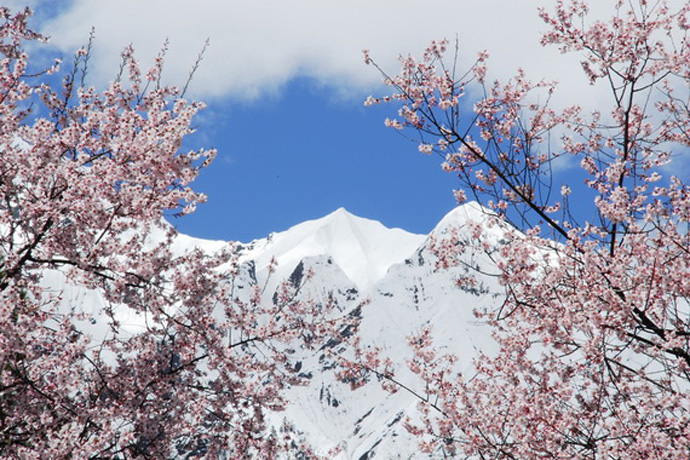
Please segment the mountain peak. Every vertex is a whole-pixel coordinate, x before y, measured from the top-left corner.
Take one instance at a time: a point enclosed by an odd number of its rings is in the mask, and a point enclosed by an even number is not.
[[[311,222],[321,222],[325,224],[336,223],[334,224],[342,223],[349,220],[368,220],[355,215],[346,210],[344,207],[339,207],[339,208],[323,217],[314,220]]]
[[[342,207],[321,218],[304,222],[294,226],[285,231],[273,234],[246,257],[256,259],[259,267],[265,266],[273,256],[278,260],[279,270],[285,269],[288,275],[303,258],[312,256],[329,255],[342,270],[357,286],[360,290],[367,288],[383,277],[391,265],[402,262],[416,250],[424,240],[426,236],[413,234],[397,228],[391,229],[376,221],[355,216]]]
[[[352,216],[352,214],[343,207],[340,207],[334,211],[327,216],[340,215],[345,215]]]

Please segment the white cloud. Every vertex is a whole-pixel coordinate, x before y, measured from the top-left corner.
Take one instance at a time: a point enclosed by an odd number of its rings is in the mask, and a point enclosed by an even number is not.
[[[352,0],[215,0],[76,0],[69,9],[46,23],[42,29],[52,37],[52,43],[65,52],[71,52],[85,42],[92,26],[96,26],[97,46],[94,56],[94,74],[101,78],[112,77],[117,69],[119,52],[126,44],[133,43],[140,57],[148,63],[166,38],[170,38],[170,50],[165,72],[175,82],[182,84],[207,36],[212,44],[194,81],[193,92],[200,97],[225,96],[254,97],[275,90],[294,76],[309,76],[340,90],[361,90],[375,86],[381,78],[374,69],[363,64],[361,51],[366,47],[383,67],[396,70],[395,58],[401,53],[419,52],[433,39],[459,36],[464,59],[469,63],[481,49],[488,49],[492,56],[491,65],[497,76],[504,77],[513,73],[518,66],[524,66],[534,78],[563,76],[564,72],[580,72],[576,63],[561,58],[555,49],[542,49],[538,43],[542,24],[535,11],[540,2],[533,0],[510,1],[500,0]]]
[[[584,77],[577,56],[560,54],[554,46],[542,48],[538,42],[545,26],[536,13],[539,5],[554,5],[550,0],[229,0],[74,0],[70,3],[41,0],[30,0],[42,22],[41,29],[62,52],[71,53],[86,42],[91,28],[96,27],[96,48],[90,65],[92,78],[104,83],[114,77],[119,64],[119,51],[131,42],[144,63],[150,63],[167,37],[171,43],[165,69],[168,82],[182,85],[206,39],[212,42],[191,87],[191,96],[203,99],[225,96],[252,99],[276,92],[290,79],[299,76],[309,77],[341,94],[353,94],[359,98],[375,92],[381,77],[374,68],[363,64],[362,49],[367,48],[382,67],[396,73],[398,54],[418,54],[432,39],[460,37],[461,60],[469,64],[483,48],[491,53],[489,78],[506,79],[522,66],[531,80],[554,79],[560,81],[559,104],[577,103],[587,106],[597,105],[607,91],[606,87],[590,88]],[[613,12],[609,2],[599,2],[595,7]],[[55,15],[47,21],[45,10]]]

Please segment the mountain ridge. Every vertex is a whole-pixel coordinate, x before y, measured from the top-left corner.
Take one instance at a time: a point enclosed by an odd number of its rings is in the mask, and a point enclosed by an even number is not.
[[[476,321],[474,309],[488,308],[500,301],[500,287],[495,279],[479,274],[476,288],[459,287],[455,281],[468,273],[470,264],[484,266],[494,263],[480,252],[466,260],[458,254],[458,262],[440,270],[435,263],[434,243],[443,238],[459,238],[466,244],[472,244],[471,220],[480,225],[491,215],[476,203],[469,203],[449,211],[428,235],[418,235],[395,228],[391,229],[376,221],[358,217],[341,208],[319,219],[310,220],[246,244],[235,243],[240,267],[231,281],[239,298],[249,298],[257,289],[264,293],[263,302],[270,303],[283,280],[298,287],[299,299],[316,305],[329,303],[336,306],[336,313],[341,315],[356,311],[360,319],[359,334],[363,347],[378,347],[382,357],[393,360],[396,378],[417,394],[424,394],[425,385],[406,366],[412,355],[407,338],[427,327],[433,328],[435,341],[442,352],[454,352],[460,357],[455,370],[458,374],[471,372],[477,349],[490,353],[493,345],[486,326]],[[284,411],[267,413],[267,419],[271,427],[291,426],[313,446],[316,452],[327,455],[337,449],[336,459],[442,458],[443,452],[420,454],[416,440],[405,428],[406,420],[419,421],[418,397],[410,391],[386,392],[375,378],[354,392],[336,376],[334,363],[325,358],[322,351],[296,347],[291,356],[300,366],[300,375],[308,376],[309,385],[289,388],[286,395],[289,404]],[[97,292],[73,286],[59,270],[46,271],[45,281],[55,293],[62,293],[69,306],[92,314],[91,333],[95,338],[108,336],[107,319],[99,306],[104,301]],[[210,254],[228,246],[227,242],[200,239],[178,233],[173,242],[174,253],[179,254],[198,249]],[[122,323],[124,332],[135,333],[145,329],[147,318],[123,308],[114,310],[115,318]],[[151,234],[152,241],[164,237],[166,230],[165,225]],[[275,257],[279,268],[269,277],[267,267]],[[497,235],[501,228],[496,227],[489,230]]]
[[[360,337],[365,345],[380,348],[382,356],[394,360],[396,378],[418,394],[424,394],[424,384],[407,368],[406,362],[413,356],[406,339],[426,327],[433,328],[440,350],[460,355],[457,373],[471,372],[478,348],[490,353],[494,346],[486,326],[476,320],[473,310],[494,306],[501,291],[495,279],[479,276],[476,288],[460,288],[454,281],[469,273],[468,263],[459,263],[442,270],[436,267],[433,245],[440,239],[459,238],[466,244],[472,244],[471,221],[483,226],[492,214],[471,201],[448,212],[428,235],[412,235],[405,244],[382,245],[381,249],[393,252],[395,257],[373,258],[379,269],[352,273],[372,262],[372,258],[362,254],[378,241],[391,241],[397,233],[377,222],[355,216],[341,208],[320,219],[308,221],[271,236],[242,255],[243,263],[256,263],[257,273],[270,255],[279,257],[280,275],[269,289],[275,289],[279,280],[295,276],[295,268],[313,270],[315,275],[301,292],[308,301],[318,302],[335,299],[341,312],[361,307]],[[417,441],[404,427],[405,420],[419,421],[418,400],[414,394],[403,390],[393,394],[383,390],[378,381],[372,380],[362,388],[352,391],[337,379],[331,365],[306,351],[299,355],[303,371],[312,377],[308,386],[291,388],[288,392],[289,405],[285,411],[272,414],[274,427],[288,422],[320,452],[326,455],[332,448],[340,449],[336,459],[440,458],[444,453],[421,454],[418,450]],[[472,256],[472,264],[484,266],[494,263],[480,253]],[[342,254],[361,257],[359,265]],[[356,283],[357,275],[372,277],[363,282]],[[498,236],[500,228],[489,229]]]

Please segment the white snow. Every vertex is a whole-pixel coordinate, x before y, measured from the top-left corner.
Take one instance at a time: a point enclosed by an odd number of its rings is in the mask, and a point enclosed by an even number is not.
[[[277,259],[280,274],[288,275],[302,259],[309,256],[330,255],[344,273],[356,284],[360,291],[364,291],[385,276],[389,267],[402,261],[413,253],[425,239],[425,235],[413,234],[397,228],[390,229],[376,221],[355,216],[343,208],[339,209],[322,218],[301,223],[283,232],[273,234],[265,239],[255,241],[252,248],[242,255],[241,260],[254,260],[259,270],[269,264],[272,257]]]

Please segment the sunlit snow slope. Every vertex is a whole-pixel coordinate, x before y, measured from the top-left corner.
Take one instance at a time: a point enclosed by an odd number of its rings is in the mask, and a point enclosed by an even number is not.
[[[361,290],[365,290],[377,281],[384,277],[389,267],[401,262],[421,244],[426,237],[410,233],[400,229],[389,229],[376,221],[354,216],[342,207],[332,213],[322,218],[301,223],[283,232],[273,233],[267,238],[252,242],[242,254],[241,260],[254,260],[258,270],[268,265],[272,257],[277,258],[279,274],[290,273],[303,258],[312,256],[329,255],[351,281]]]
[[[431,249],[434,243],[452,238],[456,241],[471,245],[471,230],[467,222],[483,223],[488,217],[476,203],[469,203],[454,210],[444,217],[429,235],[414,235],[399,229],[389,229],[377,222],[357,217],[341,209],[323,218],[306,222],[245,246],[241,253],[241,260],[255,268],[257,284],[265,281],[261,274],[273,256],[279,262],[278,276],[270,287],[274,289],[280,279],[296,278],[309,267],[315,273],[300,293],[313,302],[335,299],[342,311],[346,311],[368,301],[361,311],[362,321],[360,331],[363,342],[378,347],[397,364],[396,377],[417,394],[424,395],[424,384],[407,370],[405,363],[412,356],[406,338],[428,325],[433,328],[437,343],[445,351],[452,351],[459,355],[458,371],[470,371],[477,348],[490,353],[494,345],[486,328],[476,321],[473,310],[497,304],[501,300],[495,280],[488,276],[480,276],[478,285],[471,289],[458,287],[455,281],[476,267],[490,273],[492,264],[481,251],[465,253],[456,265],[442,270],[436,266],[437,257]],[[392,394],[382,390],[380,383],[374,380],[356,391],[337,381],[330,362],[323,359],[323,353],[302,352],[301,372],[311,377],[309,386],[293,388],[289,395],[291,404],[285,412],[274,414],[275,423],[291,422],[322,454],[337,446],[340,459],[428,458],[429,454],[419,454],[417,444],[404,427],[405,419],[416,419],[418,398],[405,389]],[[443,452],[434,452],[431,458],[443,458]],[[500,239],[500,230],[494,228],[495,237]]]

